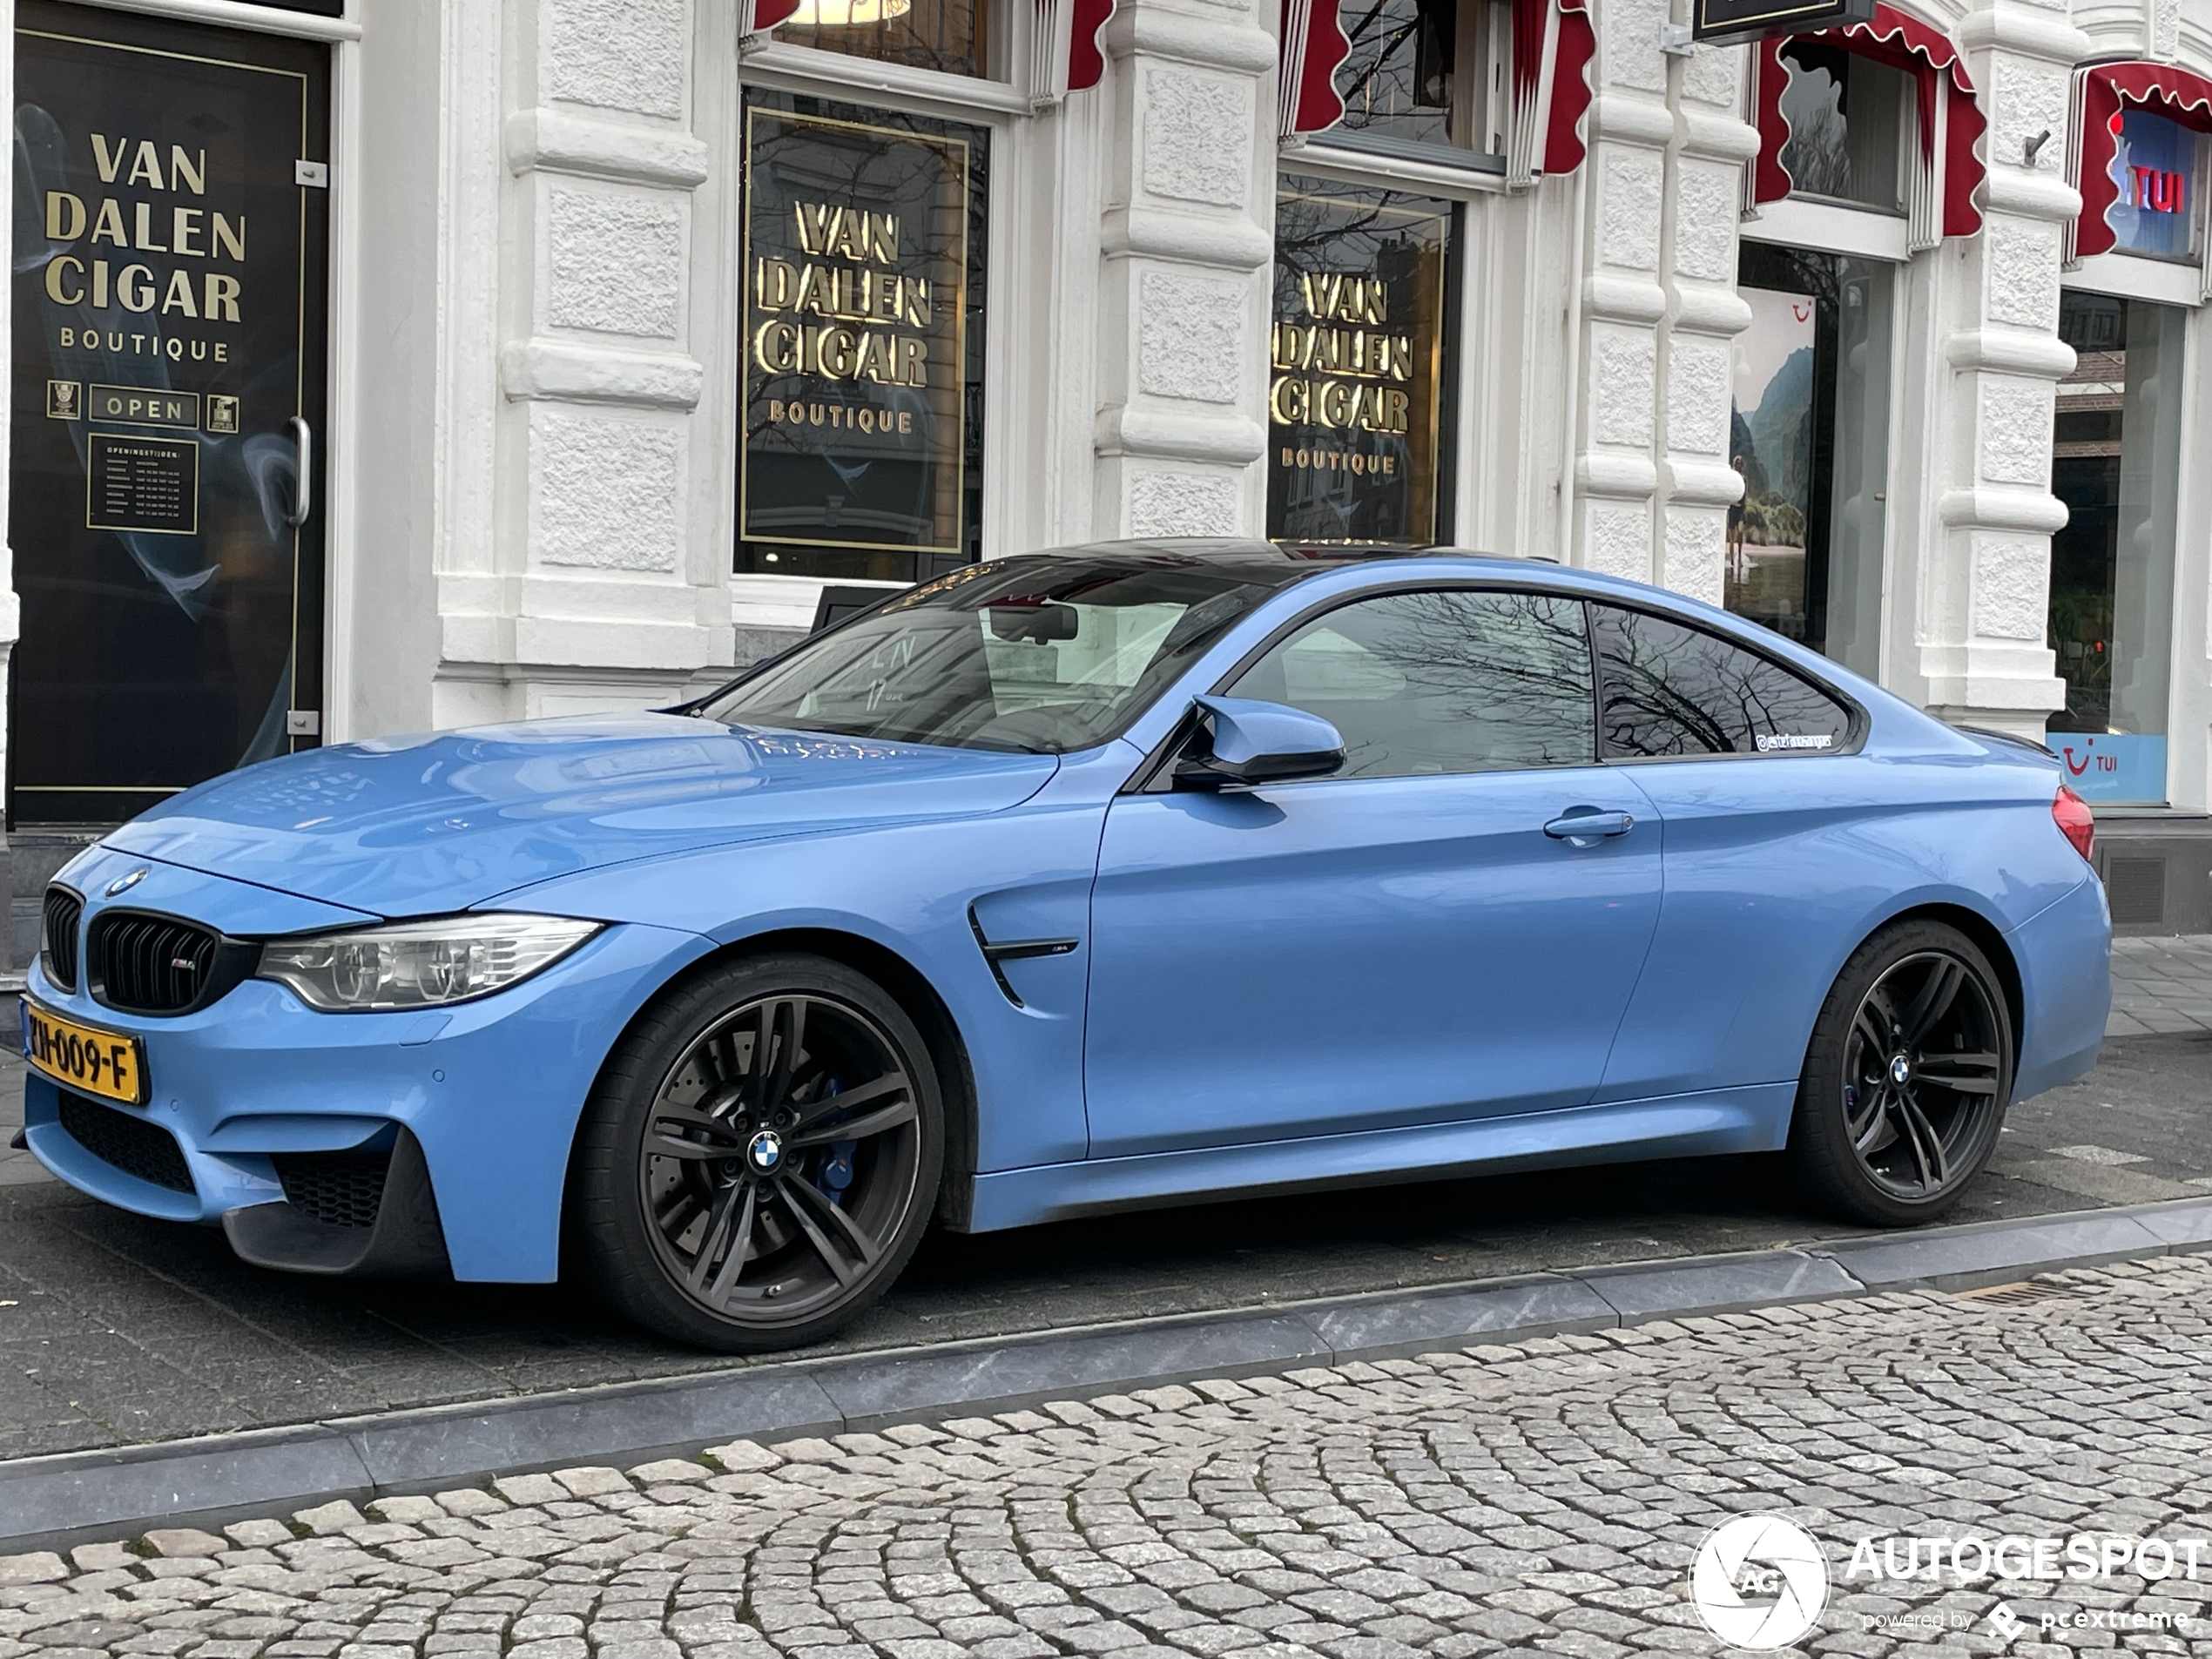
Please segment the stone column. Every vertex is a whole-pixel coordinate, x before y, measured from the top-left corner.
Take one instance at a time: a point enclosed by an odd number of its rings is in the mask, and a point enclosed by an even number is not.
[[[1700,47],[1689,57],[1671,59],[1675,112],[1675,138],[1669,148],[1662,255],[1668,305],[1659,343],[1658,468],[1661,490],[1658,580],[1667,587],[1717,604],[1722,601],[1727,509],[1742,494],[1742,480],[1729,463],[1732,339],[1750,323],[1750,309],[1736,290],[1742,165],[1757,152],[1757,132],[1741,115],[1747,48]]]
[[[493,224],[454,223],[449,229],[498,260],[498,403],[492,418],[491,545],[448,545],[437,577],[442,637],[439,716],[526,716],[659,698],[732,652],[727,572],[732,509],[725,499],[726,397],[701,401],[708,376],[732,373],[719,215],[735,209],[726,192],[695,195],[711,173],[693,52],[737,51],[733,22],[718,5],[695,17],[692,0],[507,0],[500,139],[506,165]]]
[[[2047,641],[2051,534],[2066,523],[2066,509],[2050,490],[2055,382],[2073,368],[2075,354],[2057,338],[2062,226],[2079,211],[2079,194],[2064,182],[2069,72],[2091,45],[2059,5],[1993,0],[1966,16],[1956,28],[1989,121],[1984,233],[1939,249],[1936,293],[1942,364],[1936,368],[1928,430],[1903,435],[1906,453],[1921,445],[1928,457],[1932,516],[1920,597],[1919,653],[1932,712],[2040,738],[2047,712],[2062,705],[2065,692]],[[2028,161],[2027,144],[2046,132],[2052,136]]]
[[[1251,0],[1123,0],[1103,35],[1111,65],[1101,93],[1111,100],[1103,143],[1107,176],[1096,319],[1099,364],[1092,532],[1098,536],[1258,535],[1264,531],[1266,368],[1275,189],[1275,42]]]
[[[1657,411],[1659,328],[1670,300],[1661,277],[1669,150],[1676,137],[1676,116],[1668,103],[1668,60],[1659,51],[1659,27],[1666,14],[1656,0],[1612,0],[1595,10],[1598,32],[1583,206],[1580,316],[1569,320],[1580,332],[1576,409],[1573,559],[1575,564],[1647,582],[1661,576],[1654,553],[1660,530]]]

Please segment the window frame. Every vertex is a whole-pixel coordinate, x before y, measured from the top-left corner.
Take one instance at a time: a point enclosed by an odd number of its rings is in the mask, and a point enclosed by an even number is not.
[[[1469,308],[1467,295],[1475,264],[1467,251],[1474,233],[1474,212],[1467,192],[1440,190],[1352,171],[1307,170],[1304,163],[1317,152],[1305,148],[1285,152],[1276,170],[1271,206],[1269,277],[1270,341],[1275,327],[1273,287],[1280,271],[1280,209],[1288,180],[1305,177],[1322,184],[1396,196],[1426,193],[1448,206],[1440,284],[1433,420],[1437,431],[1433,535],[1428,543],[1387,543],[1407,555],[1453,543],[1461,516],[1462,473],[1459,455],[1474,399],[1466,373],[1470,351],[1462,327]],[[1271,502],[1278,446],[1271,408],[1264,424],[1268,447],[1262,458],[1268,498]],[[1273,509],[1263,503],[1263,534]],[[1276,376],[1271,344],[1269,378]]]
[[[1596,688],[1597,750],[1601,765],[1635,765],[1685,763],[1827,759],[1862,753],[1872,719],[1862,703],[1829,681],[1741,637],[1651,605],[1584,596],[1583,599]],[[1716,638],[1811,685],[1844,708],[1849,719],[1844,742],[1826,749],[1791,749],[1696,754],[1636,756],[1606,754],[1604,723],[1606,673],[1603,653],[1598,643],[1596,610],[1601,604],[1618,610],[1649,616],[1675,626]]]
[[[1579,606],[1582,612],[1582,633],[1589,660],[1591,691],[1590,725],[1592,760],[1554,766],[1487,768],[1433,773],[1387,773],[1356,779],[1332,775],[1296,782],[1399,782],[1410,778],[1466,778],[1534,771],[1565,772],[1602,765],[1602,682],[1588,600],[1584,596],[1560,590],[1538,583],[1450,580],[1441,582],[1397,583],[1362,591],[1317,607],[1271,634],[1259,648],[1249,652],[1217,682],[1209,695],[1233,696],[1232,686],[1279,646],[1286,644],[1306,628],[1334,614],[1366,604],[1409,594],[1447,593],[1526,593]]]
[[[1449,577],[1394,581],[1317,601],[1285,619],[1213,679],[1203,694],[1225,697],[1235,682],[1278,644],[1308,624],[1351,604],[1405,593],[1457,591],[1534,593],[1581,605],[1592,667],[1593,767],[1752,761],[1810,761],[1859,755],[1871,732],[1871,716],[1861,702],[1832,682],[1741,636],[1652,604],[1596,595],[1536,578]],[[1642,614],[1720,639],[1809,684],[1844,707],[1850,721],[1844,742],[1825,750],[1791,750],[1673,756],[1608,756],[1603,750],[1604,666],[1596,633],[1595,608],[1601,605]],[[1185,711],[1121,787],[1116,796],[1170,792],[1173,766],[1199,721],[1196,705]],[[1346,779],[1325,776],[1265,786],[1270,789],[1333,782],[1368,784],[1406,781],[1403,777]],[[1507,773],[1475,772],[1415,776],[1465,779]],[[1568,772],[1589,769],[1580,765],[1515,770]]]
[[[1015,232],[1008,204],[1024,199],[1035,165],[1030,51],[1035,25],[1031,7],[1008,4],[994,14],[1004,54],[1002,78],[981,78],[868,59],[768,38],[738,53],[724,158],[732,179],[744,175],[745,96],[755,90],[824,98],[897,114],[976,125],[990,134],[991,160],[984,193],[988,235],[980,254],[993,281],[983,319],[983,476],[978,563],[1007,556],[1000,544],[1015,514],[1017,442],[1011,421],[989,420],[988,411],[1015,407],[1028,395],[1029,374],[1009,348],[1028,330],[1039,298],[1030,259]],[[734,411],[718,560],[738,631],[808,629],[826,585],[880,586],[887,598],[916,584],[910,581],[736,569],[737,545],[742,538],[737,481],[744,436],[734,375],[729,391]],[[732,273],[728,303],[734,319],[744,307],[744,207],[733,186],[718,252]]]
[[[1458,61],[1452,73],[1465,77],[1476,102],[1460,114],[1469,134],[1468,141],[1426,141],[1346,126],[1342,118],[1324,130],[1301,135],[1296,147],[1301,152],[1327,153],[1352,171],[1365,176],[1391,177],[1399,166],[1417,170],[1409,176],[1416,184],[1450,181],[1465,189],[1476,179],[1487,178],[1501,189],[1507,164],[1504,151],[1482,147],[1493,133],[1502,135],[1506,119],[1501,106],[1510,103],[1512,18],[1507,0],[1457,0]],[[1336,90],[1349,113],[1352,89],[1337,84]]]
[[[1905,83],[1892,137],[1898,198],[1898,206],[1889,206],[1798,189],[1793,179],[1791,190],[1783,199],[1815,210],[1838,210],[1869,219],[1895,221],[1901,229],[1909,226],[1911,191],[1909,179],[1919,136],[1919,117],[1913,71],[1898,69],[1881,59],[1854,51],[1847,44],[1832,48],[1847,58],[1858,59],[1901,76]],[[1784,58],[1784,72],[1793,82],[1802,69]],[[1785,53],[1789,44],[1801,37],[1793,36],[1783,44]],[[1780,151],[1774,158],[1781,165]]]

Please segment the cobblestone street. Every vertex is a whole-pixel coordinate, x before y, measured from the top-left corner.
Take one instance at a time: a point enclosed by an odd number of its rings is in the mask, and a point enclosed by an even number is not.
[[[2212,1518],[2211,1259],[2185,1256],[2040,1279],[2028,1291],[1898,1294],[1192,1387],[764,1448],[741,1442],[694,1461],[526,1475],[475,1488],[272,1519],[0,1561],[0,1659],[134,1654],[220,1659],[384,1659],[504,1653],[515,1659],[729,1659],[1177,1654],[1382,1659],[1406,1654],[1719,1652],[1685,1595],[1697,1541],[1728,1517],[1775,1509],[1823,1541],[1835,1589],[1802,1651],[2060,1654],[2076,1647],[2212,1654],[2202,1583],[2122,1575],[2010,1595],[2016,1640],[1991,1631],[1991,1584],[1853,1582],[1848,1569],[1859,1539],[1906,1534],[2199,1536]]]

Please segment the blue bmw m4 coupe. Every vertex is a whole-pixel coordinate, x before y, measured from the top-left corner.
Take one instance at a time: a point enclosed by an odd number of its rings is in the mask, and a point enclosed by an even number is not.
[[[523,1282],[584,1275],[641,1322],[689,1343],[752,1352],[820,1339],[884,1291],[931,1224],[980,1232],[1127,1206],[1595,1161],[1783,1150],[1817,1203],[1856,1221],[1904,1225],[1940,1215],[1989,1160],[2008,1105],[2089,1069],[2107,1017],[2109,925],[2085,809],[2036,745],[1950,727],[1776,635],[1675,595],[1580,571],[1465,555],[1283,551],[1260,543],[1109,544],[983,563],[892,597],[688,706],[347,744],[246,769],[178,796],[88,850],[52,886],[25,1008],[27,1143],[62,1179],[128,1211],[223,1227],[239,1256],[271,1268]]]

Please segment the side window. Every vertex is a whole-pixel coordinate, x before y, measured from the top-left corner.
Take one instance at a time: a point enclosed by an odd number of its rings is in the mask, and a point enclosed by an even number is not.
[[[1604,686],[1601,726],[1608,758],[1689,756],[1710,754],[1823,752],[1841,748],[1848,739],[1851,717],[1846,707],[1800,676],[1765,658],[1710,633],[1640,611],[1594,605],[1593,613]]]
[[[1349,604],[1314,619],[1274,646],[1229,689],[1231,695],[1289,704],[1332,721],[1345,738],[1349,761],[1340,776],[1373,778],[1588,765],[1595,760],[1592,666],[1581,603],[1540,594],[1442,590],[1384,596]]]

